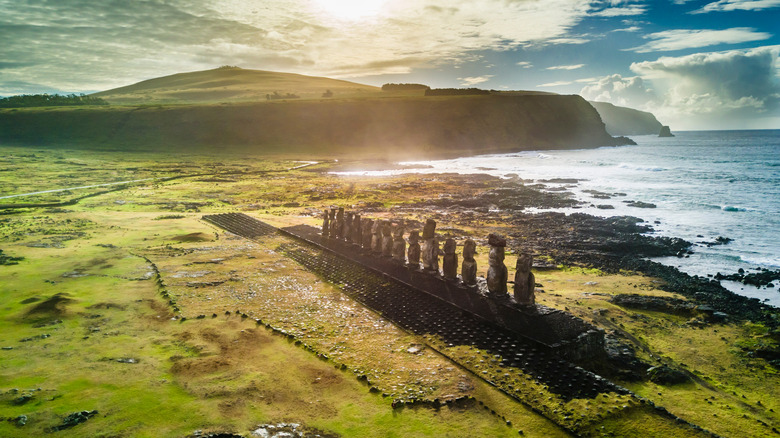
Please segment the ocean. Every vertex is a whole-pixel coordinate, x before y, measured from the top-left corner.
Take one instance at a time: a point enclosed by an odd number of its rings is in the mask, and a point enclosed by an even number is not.
[[[431,166],[426,168],[358,173],[368,175],[382,175],[402,173],[435,173],[448,172],[489,174],[503,177],[514,174],[525,180],[533,180],[554,188],[564,187],[587,206],[575,209],[554,209],[565,213],[581,212],[599,216],[631,215],[644,219],[654,227],[656,235],[679,237],[694,243],[694,254],[687,258],[668,257],[655,260],[694,275],[734,274],[740,268],[753,273],[757,268],[780,269],[780,130],[751,130],[747,131],[702,131],[676,132],[674,138],[660,138],[656,136],[630,136],[638,145],[589,149],[541,151],[486,155],[444,160],[407,162],[401,164]],[[780,307],[780,283],[773,288],[759,288],[722,280],[723,286],[737,293]],[[654,204],[655,208],[631,207],[627,201]],[[712,245],[719,236],[734,239],[726,244]]]

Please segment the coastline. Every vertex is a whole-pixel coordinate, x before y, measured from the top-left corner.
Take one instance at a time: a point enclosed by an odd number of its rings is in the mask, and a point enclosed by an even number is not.
[[[649,430],[699,437],[691,423],[721,435],[737,429],[749,436],[771,436],[780,407],[770,392],[779,375],[774,360],[777,312],[752,301],[730,300],[707,304],[696,293],[704,286],[673,270],[649,276],[631,271],[659,269],[638,261],[638,255],[677,254],[689,242],[647,235],[645,225],[627,217],[613,220],[586,215],[530,214],[523,209],[572,205],[563,193],[545,191],[518,178],[450,174],[347,178],[330,175],[328,162],[292,170],[300,163],[226,160],[216,166],[210,158],[180,157],[171,162],[155,162],[155,156],[134,156],[133,168],[145,159],[150,170],[176,171],[179,179],[129,187],[85,198],[65,208],[24,208],[0,218],[2,250],[17,264],[2,266],[8,308],[1,311],[3,356],[16,366],[2,371],[11,387],[27,388],[33,374],[37,386],[62,397],[40,405],[12,406],[6,417],[24,415],[33,419],[26,429],[1,421],[0,432],[32,437],[44,426],[55,426],[60,412],[98,410],[103,414],[78,427],[87,433],[120,432],[158,401],[176,400],[167,419],[149,419],[145,430],[165,428],[185,437],[195,430],[237,433],[283,417],[325,431],[381,436],[390,430],[412,436],[423,422],[442,434],[463,427],[493,436],[517,436],[518,430],[548,436],[570,431],[586,435],[606,430],[621,436],[641,436]],[[199,219],[207,213],[243,212],[279,227],[303,224],[319,226],[322,209],[343,204],[369,217],[401,220],[412,229],[431,217],[438,221],[440,237],[484,239],[491,231],[508,236],[510,244],[506,262],[511,279],[517,250],[531,248],[537,255],[538,302],[571,313],[606,330],[610,354],[620,370],[604,375],[636,394],[565,400],[550,392],[531,374],[517,374],[526,387],[518,402],[495,389],[505,373],[476,347],[444,345],[433,336],[410,335],[342,296],[339,284],[328,283],[281,254],[279,240],[246,241],[215,229]],[[649,381],[649,366],[667,366],[685,375],[688,383],[671,385]],[[37,167],[61,158],[36,152]],[[487,269],[487,252],[477,253],[479,276]],[[78,168],[86,176],[94,164],[84,155]],[[24,177],[24,161],[5,163]],[[722,320],[715,305],[736,307]],[[92,178],[117,170],[98,165]],[[346,399],[361,410],[359,417],[343,406]],[[286,376],[281,386],[269,383],[278,372]],[[128,404],[140,386],[146,396]],[[116,373],[124,373],[130,383],[115,382]],[[88,391],[77,383],[84,380],[95,382]],[[216,413],[206,425],[201,414]],[[215,174],[202,174],[205,162]],[[64,375],[62,368],[84,370]],[[64,192],[36,196],[63,197]]]

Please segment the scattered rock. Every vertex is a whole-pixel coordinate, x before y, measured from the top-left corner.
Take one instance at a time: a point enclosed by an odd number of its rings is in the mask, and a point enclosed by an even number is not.
[[[660,366],[652,367],[647,370],[647,374],[650,381],[662,385],[672,385],[685,383],[689,381],[688,376],[684,373],[664,365]]]
[[[97,410],[88,411],[84,410],[85,411],[76,412],[72,413],[65,417],[63,421],[60,425],[52,427],[49,431],[54,432],[70,428],[85,422],[92,417],[98,414]]]

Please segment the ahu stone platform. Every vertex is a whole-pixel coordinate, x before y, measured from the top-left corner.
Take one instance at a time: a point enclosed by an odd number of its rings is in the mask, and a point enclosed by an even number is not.
[[[521,307],[509,301],[489,297],[455,279],[444,279],[439,273],[412,268],[390,257],[376,255],[346,241],[322,236],[317,228],[302,225],[278,229],[243,214],[232,213],[203,216],[204,220],[240,236],[258,240],[270,234],[280,233],[291,238],[276,250],[337,286],[348,295],[406,330],[423,335],[428,334],[436,336],[447,345],[470,345],[486,351],[500,359],[501,366],[520,368],[544,382],[550,390],[567,398],[591,398],[606,392],[627,393],[624,389],[572,363],[587,363],[600,360],[604,352],[602,331],[568,313],[536,305]]]

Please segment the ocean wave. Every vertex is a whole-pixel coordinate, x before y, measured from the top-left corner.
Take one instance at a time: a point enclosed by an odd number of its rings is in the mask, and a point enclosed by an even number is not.
[[[720,209],[726,212],[754,212],[758,210],[754,209],[745,207],[726,205],[722,206],[720,206]]]
[[[743,262],[751,265],[765,267],[780,267],[780,258],[774,257],[767,255],[743,255],[739,257],[741,260]]]
[[[665,171],[669,169],[661,167],[642,166],[634,164],[622,162],[617,165],[617,167],[626,169],[644,171],[656,172]]]

